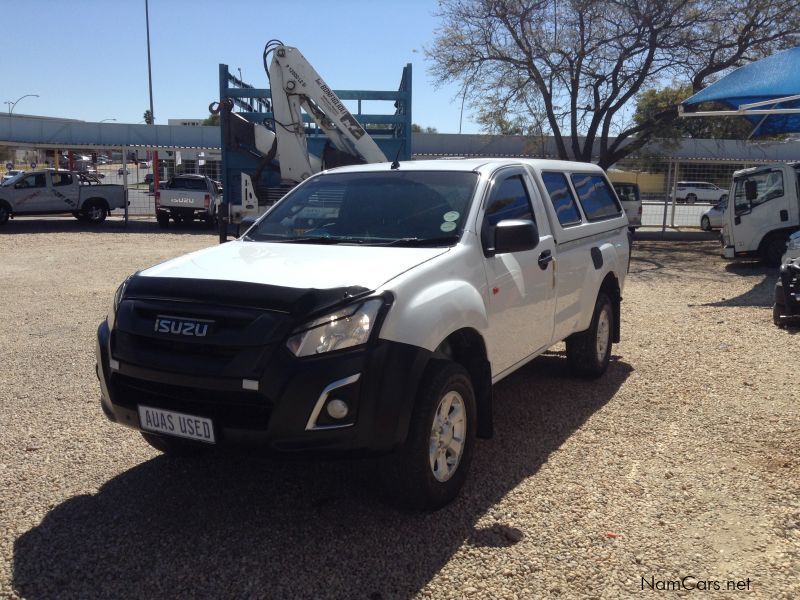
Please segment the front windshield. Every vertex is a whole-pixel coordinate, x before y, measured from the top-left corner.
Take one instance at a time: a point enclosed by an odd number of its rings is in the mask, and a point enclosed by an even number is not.
[[[479,176],[473,172],[449,171],[405,171],[393,170],[380,172],[342,173],[322,174],[303,184],[288,194],[245,235],[247,240],[295,243],[387,245],[451,245],[457,242],[464,227],[470,202]]]
[[[18,181],[23,177],[25,173],[24,172],[20,172],[13,176],[9,179],[2,183],[2,186],[11,186]]]

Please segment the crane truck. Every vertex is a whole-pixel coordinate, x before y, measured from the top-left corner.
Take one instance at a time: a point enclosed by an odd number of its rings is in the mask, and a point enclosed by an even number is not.
[[[220,115],[222,139],[222,180],[224,193],[218,210],[221,242],[225,240],[230,231],[238,231],[243,219],[256,218],[293,187],[323,169],[346,165],[385,162],[388,156],[396,160],[410,160],[411,116],[411,64],[404,68],[398,91],[334,91],[299,50],[272,39],[264,48],[264,66],[270,86],[266,89],[254,88],[229,73],[227,65],[220,65],[220,100],[209,107],[211,112]],[[395,110],[390,114],[368,114],[362,112],[362,101],[391,101]],[[345,105],[345,100],[358,102],[355,116]]]

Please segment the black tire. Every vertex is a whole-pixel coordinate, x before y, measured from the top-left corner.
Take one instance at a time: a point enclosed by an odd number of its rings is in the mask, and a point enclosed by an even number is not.
[[[0,226],[5,225],[8,221],[11,214],[11,210],[9,205],[4,201],[0,201]]]
[[[172,456],[196,456],[210,452],[210,447],[203,443],[165,436],[161,436],[145,432],[140,432],[144,440],[153,448],[165,454]]]
[[[217,224],[216,215],[212,213],[208,213],[204,219],[204,223],[207,228],[212,229],[216,228]]]
[[[775,325],[781,328],[785,328],[785,322],[781,317],[786,314],[785,296],[783,288],[782,282],[778,281],[775,287],[773,311],[773,321]]]
[[[686,197],[686,203],[690,204],[694,204],[697,200],[697,196],[694,194],[688,194]]]
[[[100,224],[106,219],[108,212],[108,207],[105,201],[100,199],[90,199],[84,204],[82,212],[85,216],[86,221],[92,224]]]
[[[779,236],[773,236],[764,241],[759,251],[762,262],[766,265],[772,267],[776,267],[780,265],[782,256],[786,250],[786,238]]]
[[[701,219],[701,229],[705,231],[711,231],[710,219],[706,216],[704,215]]]
[[[455,499],[467,478],[473,452],[476,429],[476,405],[473,387],[469,374],[461,365],[447,361],[435,361],[429,367],[420,385],[410,422],[407,440],[393,455],[383,462],[381,472],[385,484],[401,503],[415,509],[430,511],[440,509]],[[439,459],[432,458],[432,449],[435,419],[441,404],[452,391],[460,400],[466,422],[462,432],[463,438],[461,454],[456,458],[455,470],[448,474],[440,472],[440,476],[447,475],[446,479],[442,480],[434,474],[434,465],[443,466]],[[446,444],[458,439],[448,420],[441,443]],[[444,457],[445,472],[452,456],[445,453],[439,455]],[[448,413],[448,418],[455,413],[457,421],[462,413],[457,411]],[[452,399],[451,411],[459,400]],[[443,434],[440,427],[438,435]]]
[[[612,303],[606,292],[600,291],[596,300],[595,307],[590,326],[586,331],[574,334],[567,338],[566,343],[567,358],[571,369],[575,375],[585,378],[596,378],[601,376],[607,369],[611,354],[614,326],[614,312]]]
[[[156,217],[157,222],[160,228],[165,229],[169,227],[169,213],[158,211]]]

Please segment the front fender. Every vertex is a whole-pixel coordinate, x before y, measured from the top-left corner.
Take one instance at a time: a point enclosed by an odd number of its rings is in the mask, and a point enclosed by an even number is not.
[[[426,286],[404,297],[402,293],[395,292],[396,300],[381,329],[380,338],[411,345],[434,351],[445,338],[455,331],[464,328],[472,328],[483,334],[488,327],[488,321],[485,304],[479,292],[476,288],[464,281],[450,280]]]

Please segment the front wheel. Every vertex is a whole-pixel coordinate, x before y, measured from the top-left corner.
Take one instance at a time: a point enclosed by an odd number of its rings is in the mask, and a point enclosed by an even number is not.
[[[11,212],[10,208],[4,201],[0,201],[0,226],[5,225],[9,219]]]
[[[586,331],[574,334],[566,339],[567,358],[571,369],[576,375],[586,378],[596,378],[600,376],[606,371],[610,359],[614,327],[614,312],[612,302],[606,293],[601,291],[598,295],[590,327]]]
[[[156,216],[157,222],[160,228],[165,229],[169,227],[169,213],[159,211]]]
[[[774,267],[779,266],[783,254],[786,250],[786,240],[781,237],[772,237],[765,242],[762,247],[760,253],[761,259],[767,266]]]
[[[383,473],[386,484],[398,492],[403,503],[420,510],[436,510],[450,503],[458,494],[466,479],[473,454],[476,425],[476,407],[474,391],[469,374],[461,365],[446,361],[436,361],[429,368],[421,384],[411,418],[406,442],[386,464]]]
[[[686,197],[686,203],[690,204],[694,204],[697,200],[697,196],[694,194],[688,194]]]
[[[705,231],[710,231],[711,229],[710,220],[707,216],[703,216],[701,219],[701,229]]]

